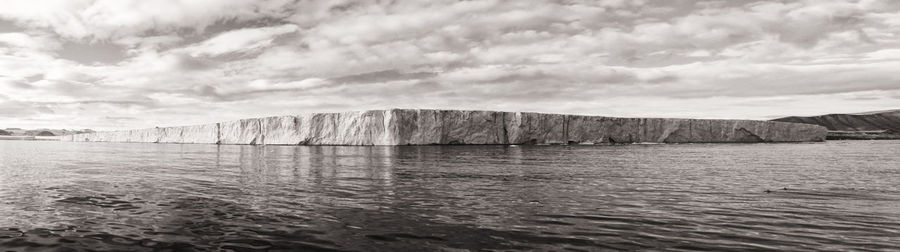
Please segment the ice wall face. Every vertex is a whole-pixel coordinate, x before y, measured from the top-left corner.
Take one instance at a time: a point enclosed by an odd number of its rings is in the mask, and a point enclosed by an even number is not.
[[[141,129],[131,130],[132,137],[129,142],[140,142],[159,143],[159,129],[155,128],[151,128],[149,129]]]
[[[515,113],[505,113],[504,122],[508,142],[519,144],[565,144],[568,142],[567,115],[531,113],[523,113],[517,112]]]
[[[235,144],[308,145],[381,145],[484,144],[613,144],[646,142],[657,143],[708,143],[824,141],[826,132],[824,127],[814,125],[766,121],[650,118],[624,118],[515,112],[394,109],[336,113],[313,113],[294,116],[282,116],[247,119],[221,123],[201,125],[78,134],[63,140],[99,142],[203,143]]]
[[[391,140],[392,145],[421,145],[442,144],[443,134],[443,114],[437,110],[390,110],[390,123],[388,125],[387,131],[392,135]]]
[[[568,116],[568,141],[579,143],[589,143],[602,144],[646,142],[663,143],[729,143],[752,142],[790,142],[823,141],[825,132],[822,127],[809,127],[804,125],[790,124],[781,124],[762,121],[736,120],[667,119],[661,118],[619,118],[588,116]]]
[[[181,143],[182,139],[183,127],[167,127],[165,128],[156,128],[157,132],[158,139],[155,141],[158,143]]]
[[[307,132],[303,134],[304,138],[301,144],[310,145],[394,145],[386,129],[390,120],[386,120],[386,111],[378,110],[373,110],[369,111],[335,113],[317,113],[300,116],[300,120],[309,122],[300,126],[300,132]]]
[[[218,142],[221,144],[240,144],[249,145],[264,144],[263,133],[262,135],[261,119],[244,119],[240,120],[228,122],[219,123]]]
[[[505,113],[492,111],[466,111],[442,110],[442,135],[441,144],[508,144],[504,123]]]
[[[182,127],[181,133],[182,133],[181,139],[181,143],[200,143],[213,144],[218,143],[219,135],[219,124],[207,124],[203,125],[188,126]]]
[[[260,120],[262,131],[263,144],[284,145],[298,145],[305,139],[303,135],[301,135],[301,122],[302,118],[295,116],[277,116],[262,118]]]

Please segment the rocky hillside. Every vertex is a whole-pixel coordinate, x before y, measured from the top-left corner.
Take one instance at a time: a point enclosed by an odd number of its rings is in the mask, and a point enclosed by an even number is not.
[[[829,135],[828,139],[900,139],[900,110],[890,110],[886,111],[881,111],[851,114],[830,114],[817,116],[803,117],[794,116],[775,119],[772,121],[812,124],[826,127],[829,131]]]
[[[94,131],[90,129],[75,130],[67,129],[33,129],[11,128],[7,128],[3,129],[0,129],[0,135],[21,136],[58,136],[79,134],[86,133],[93,133]]]
[[[824,126],[832,131],[876,131],[891,130],[895,132],[900,132],[900,110],[893,110],[889,111],[884,111],[853,114],[834,114],[806,117],[789,117],[774,119],[774,121],[812,124]]]

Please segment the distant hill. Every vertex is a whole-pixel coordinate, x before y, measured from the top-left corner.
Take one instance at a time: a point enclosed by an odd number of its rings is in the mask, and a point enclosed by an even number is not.
[[[35,136],[56,136],[56,135],[49,131],[43,131],[36,133]]]
[[[775,119],[772,121],[812,124],[823,126],[830,131],[828,139],[900,139],[900,110],[887,110],[885,111],[879,111],[849,114],[830,114],[817,116],[803,117],[794,116]]]
[[[15,136],[57,136],[70,135],[84,133],[91,133],[95,131],[89,129],[76,130],[64,129],[36,129],[32,130],[17,128],[8,128],[4,130],[0,129],[0,135]]]
[[[873,131],[890,130],[896,132],[900,132],[900,110],[891,110],[889,111],[883,111],[849,114],[834,114],[806,117],[797,117],[797,116],[774,119],[773,121],[791,122],[798,123],[814,124],[823,126],[832,131]]]

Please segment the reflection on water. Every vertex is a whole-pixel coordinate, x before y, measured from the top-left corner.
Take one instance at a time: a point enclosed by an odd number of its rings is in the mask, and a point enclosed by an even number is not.
[[[377,251],[485,249],[508,250],[623,250],[646,249],[694,250],[897,250],[900,238],[900,141],[858,142],[834,142],[811,144],[764,144],[588,146],[432,146],[372,147],[321,146],[315,147],[33,142],[0,142],[0,248],[16,250],[55,249],[132,250],[304,250]]]

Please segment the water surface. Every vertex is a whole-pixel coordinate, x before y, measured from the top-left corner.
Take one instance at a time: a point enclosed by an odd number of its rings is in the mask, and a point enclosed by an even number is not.
[[[326,250],[359,251],[569,250],[576,251],[615,250],[900,250],[900,141],[837,141],[797,144],[696,144],[605,146],[432,146],[366,147],[220,146],[216,145],[0,141],[0,248],[11,250],[59,249],[128,250]]]

